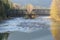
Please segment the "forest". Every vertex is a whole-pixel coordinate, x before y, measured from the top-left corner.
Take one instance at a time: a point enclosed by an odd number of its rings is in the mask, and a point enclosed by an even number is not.
[[[0,0],[0,20],[8,18],[7,14],[10,9],[11,9],[11,4],[10,6],[11,3],[7,0]]]

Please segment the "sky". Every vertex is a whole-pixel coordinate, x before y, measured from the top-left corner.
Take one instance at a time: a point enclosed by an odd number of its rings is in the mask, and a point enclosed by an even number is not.
[[[50,7],[52,0],[11,0],[12,2],[17,3],[21,5],[32,4],[35,6],[39,6],[46,7]]]

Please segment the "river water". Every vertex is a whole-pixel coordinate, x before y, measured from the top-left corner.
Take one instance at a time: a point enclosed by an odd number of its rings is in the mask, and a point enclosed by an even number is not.
[[[34,19],[25,19],[22,17],[18,17],[11,19],[4,21],[6,22],[0,23],[0,31],[1,33],[8,32],[10,33],[10,35],[8,39],[9,40],[53,40],[53,38],[50,31],[50,27],[51,21],[49,17],[47,16],[41,16]]]

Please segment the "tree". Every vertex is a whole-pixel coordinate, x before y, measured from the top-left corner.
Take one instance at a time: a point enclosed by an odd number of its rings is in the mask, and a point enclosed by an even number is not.
[[[52,20],[51,31],[53,36],[55,40],[60,40],[60,0],[53,0],[51,8],[51,16]]]
[[[10,6],[9,5],[9,1],[7,0],[0,0],[0,18],[6,18],[7,16],[7,11],[9,10]]]
[[[26,18],[35,18],[36,16],[34,12],[33,11],[34,8],[32,4],[28,4],[26,7],[27,11],[26,14]]]
[[[26,7],[28,13],[31,13],[32,12],[34,7],[33,6],[32,4],[28,4]]]

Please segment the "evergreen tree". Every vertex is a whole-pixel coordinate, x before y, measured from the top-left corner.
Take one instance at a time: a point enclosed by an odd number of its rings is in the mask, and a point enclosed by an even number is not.
[[[7,17],[7,13],[10,8],[9,1],[7,0],[0,0],[0,18],[6,18]]]

